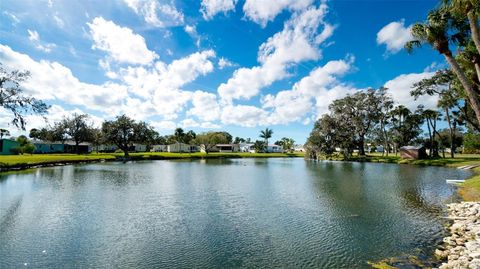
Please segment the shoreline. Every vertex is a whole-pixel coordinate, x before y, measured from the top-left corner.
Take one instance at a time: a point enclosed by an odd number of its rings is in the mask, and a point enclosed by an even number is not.
[[[131,153],[130,157],[126,158],[121,154],[102,154],[90,155],[60,154],[30,155],[8,155],[0,156],[0,174],[6,172],[19,171],[38,168],[47,167],[61,166],[73,164],[83,164],[103,162],[145,161],[146,160],[174,160],[215,159],[227,159],[250,158],[299,158],[304,156],[301,154],[295,153],[291,154],[287,153],[213,153],[206,154],[186,153]],[[2,157],[7,158],[13,156],[21,161],[8,163],[2,162]],[[34,157],[39,160],[27,162],[29,159]],[[22,162],[22,157],[24,157],[28,160]],[[43,159],[40,157],[46,157]]]
[[[443,239],[444,243],[435,250],[435,256],[444,261],[441,266],[439,266],[440,269],[459,268],[480,268],[480,202],[463,202],[459,203],[452,203],[447,205],[448,209],[448,218],[453,221],[452,225],[449,227],[450,235]]]

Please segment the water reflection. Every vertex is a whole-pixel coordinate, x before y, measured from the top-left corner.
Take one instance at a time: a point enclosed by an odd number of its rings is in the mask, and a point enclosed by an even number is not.
[[[156,161],[78,165],[40,169],[30,173],[8,174],[0,183],[0,268],[18,268],[26,262],[36,268],[48,268],[61,264],[66,267],[107,267],[168,268],[213,267],[218,268],[249,267],[366,268],[368,260],[377,260],[403,253],[410,253],[417,248],[428,249],[441,237],[441,224],[438,218],[443,203],[454,192],[442,178],[467,177],[469,172],[451,169],[361,163],[307,162],[301,159],[209,159],[185,161]]]

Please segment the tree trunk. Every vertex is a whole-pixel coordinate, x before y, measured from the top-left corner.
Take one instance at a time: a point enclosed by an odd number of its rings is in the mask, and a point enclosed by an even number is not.
[[[451,154],[450,152],[451,158],[454,158],[454,132],[452,126],[451,119],[449,114],[449,110],[448,107],[445,107],[445,114],[449,128],[450,140],[450,148]]]
[[[79,154],[79,141],[75,141],[75,153],[78,154]]]
[[[429,156],[431,159],[432,155],[432,137],[430,123],[429,119],[427,119],[427,124],[429,139]]]
[[[472,35],[472,38],[479,54],[480,54],[480,32],[479,27],[477,23],[477,16],[476,16],[474,11],[473,10],[469,12],[468,11],[467,15],[469,22]]]
[[[444,54],[444,55],[447,61],[450,65],[452,69],[452,70],[457,76],[465,90],[466,93],[470,104],[475,113],[478,122],[480,122],[480,101],[472,86],[465,75],[465,74],[458,64],[454,57],[452,56],[451,52],[448,52]]]
[[[475,60],[474,65],[477,75],[478,80],[480,81],[480,64],[476,61]]]

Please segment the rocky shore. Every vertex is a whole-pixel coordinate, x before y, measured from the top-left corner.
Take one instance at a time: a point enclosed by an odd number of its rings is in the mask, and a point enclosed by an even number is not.
[[[435,251],[437,257],[446,261],[438,268],[443,269],[457,269],[471,268],[480,269],[480,202],[464,202],[460,203],[448,204],[448,218],[454,222],[450,227],[451,235],[444,238],[444,244]]]

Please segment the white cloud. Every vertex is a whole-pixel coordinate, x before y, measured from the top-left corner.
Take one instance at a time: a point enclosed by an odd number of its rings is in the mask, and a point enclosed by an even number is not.
[[[212,49],[206,51],[198,52],[174,61],[168,65],[158,60],[152,68],[135,67],[122,68],[120,71],[121,79],[128,85],[130,92],[143,98],[151,100],[157,109],[157,113],[164,116],[165,119],[173,119],[177,117],[177,113],[183,110],[187,103],[191,100],[193,93],[189,91],[182,90],[181,87],[193,81],[200,76],[212,72],[214,68],[210,58],[215,58],[215,53]]]
[[[57,46],[53,43],[43,43],[40,39],[40,37],[37,31],[33,30],[27,29],[27,31],[29,35],[29,39],[35,47],[37,49],[43,51],[47,53],[51,52],[52,49],[56,47]]]
[[[213,121],[218,119],[220,114],[220,107],[218,103],[217,96],[211,93],[199,91],[195,91],[192,97],[192,103],[193,107],[187,112],[187,115],[196,117],[204,121]]]
[[[13,26],[14,24],[14,26],[20,22],[20,20],[14,13],[6,11],[4,11],[3,14],[7,16],[11,19],[12,23]]]
[[[269,117],[270,124],[284,124],[292,122],[299,121],[312,114],[317,118],[328,111],[328,105],[334,100],[343,97],[347,94],[356,90],[345,85],[338,80],[338,77],[342,76],[352,69],[353,57],[350,57],[345,60],[330,61],[326,64],[311,71],[310,74],[294,84],[291,90],[280,91],[275,95],[270,94],[262,97],[262,106],[266,109],[273,109]]]
[[[55,21],[58,26],[58,27],[63,28],[65,25],[64,21],[58,16],[58,13],[53,16],[53,17]]]
[[[285,9],[292,11],[297,11],[302,10],[310,6],[313,2],[313,0],[265,0],[261,1],[257,0],[246,0],[243,9],[246,17],[259,24],[265,27],[268,22],[272,20]]]
[[[311,7],[299,14],[294,14],[291,19],[286,22],[282,31],[277,33],[260,46],[258,56],[258,60],[262,65],[249,68],[241,68],[236,70],[233,75],[226,83],[223,83],[217,88],[223,102],[229,103],[234,99],[248,99],[258,94],[260,89],[288,76],[287,68],[297,63],[308,60],[318,60],[321,56],[320,51],[318,47],[317,38],[321,41],[325,40],[327,35],[333,33],[330,27],[318,34],[319,25],[328,25],[323,20],[327,7],[323,3],[319,8]]]
[[[383,27],[377,34],[377,38],[376,40],[378,45],[385,44],[386,46],[387,52],[392,53],[396,53],[400,51],[404,46],[406,42],[412,40],[411,29],[412,26],[405,27],[403,18],[402,20],[390,23]]]
[[[186,25],[184,28],[185,32],[191,36],[192,38],[196,39],[196,43],[195,43],[197,47],[200,47],[201,40],[201,36],[197,33],[196,26],[194,25]]]
[[[416,100],[410,94],[413,84],[423,79],[428,78],[434,75],[434,72],[423,72],[425,73],[420,73],[404,74],[400,75],[393,79],[385,83],[385,87],[389,89],[389,91],[392,96],[394,101],[398,104],[403,105],[413,111],[420,105],[424,105],[428,109],[435,109],[438,101],[438,96],[430,96],[426,95],[422,96]]]
[[[159,3],[158,1],[144,0],[123,0],[136,14],[144,17],[145,22],[152,26],[159,27],[168,27],[182,25],[184,24],[184,17],[183,13],[177,10],[173,2],[167,3]]]
[[[238,0],[202,0],[200,12],[203,14],[203,18],[206,20],[212,19],[215,15],[222,12],[226,14],[228,11],[236,9],[235,8],[235,6]]]
[[[222,111],[221,118],[222,123],[226,124],[237,125],[247,127],[254,127],[259,125],[263,125],[266,121],[268,116],[267,112],[255,106],[243,105],[229,105],[224,107]]]
[[[109,82],[101,85],[90,84],[81,82],[72,74],[71,70],[57,62],[52,62],[43,60],[38,62],[32,59],[28,56],[14,51],[9,47],[4,45],[0,45],[0,62],[12,69],[23,70],[29,70],[32,76],[26,81],[22,85],[25,90],[25,93],[44,100],[53,100],[58,99],[68,104],[81,106],[93,110],[101,111],[108,114],[115,114],[118,107],[122,105],[123,101],[127,96],[127,87]]]
[[[107,21],[101,17],[96,17],[91,23],[87,23],[94,42],[92,49],[96,49],[104,51],[109,55],[110,59],[120,63],[139,64],[147,64],[159,57],[156,53],[148,49],[144,38],[140,35],[136,34],[130,29],[126,27],[122,27],[117,25],[111,21]]]
[[[223,69],[227,67],[231,67],[236,66],[236,64],[227,59],[223,57],[221,57],[218,61],[218,65],[219,69]]]

